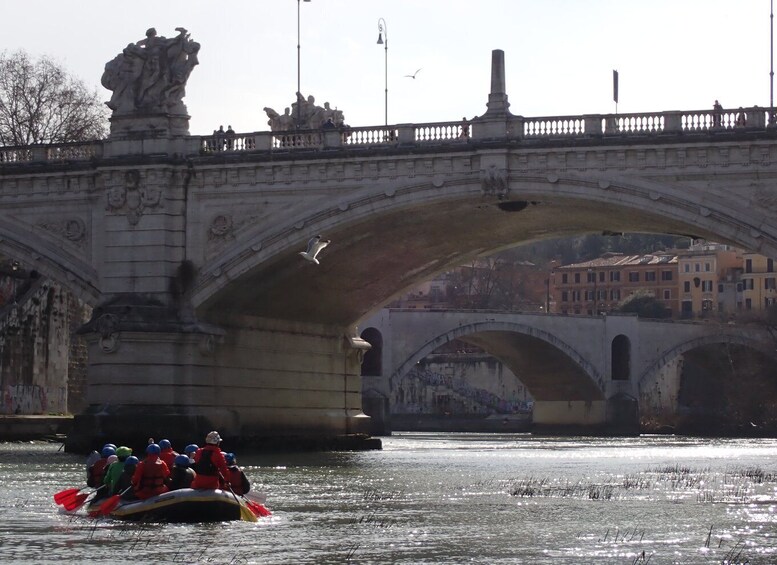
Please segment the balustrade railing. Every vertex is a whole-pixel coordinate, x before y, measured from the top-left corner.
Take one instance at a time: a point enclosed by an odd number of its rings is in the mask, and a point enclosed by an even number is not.
[[[595,114],[572,116],[527,117],[517,116],[508,119],[508,132],[501,134],[485,116],[472,122],[463,121],[296,131],[214,135],[188,138],[189,148],[199,147],[200,154],[259,152],[330,149],[345,147],[375,148],[405,145],[452,145],[487,139],[495,132],[498,138],[519,140],[548,139],[559,140],[586,137],[605,137],[689,133],[712,133],[775,128],[770,122],[768,109],[753,107],[728,110],[677,111],[622,114]],[[0,147],[0,165],[43,161],[64,162],[84,160],[102,157],[104,143],[111,143],[111,139],[102,141],[62,144]]]

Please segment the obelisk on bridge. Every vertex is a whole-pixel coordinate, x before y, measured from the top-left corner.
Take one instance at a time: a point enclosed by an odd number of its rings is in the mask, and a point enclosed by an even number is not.
[[[504,50],[492,50],[491,79],[491,85],[487,107],[486,115],[509,115],[509,105],[505,82],[505,73]]]

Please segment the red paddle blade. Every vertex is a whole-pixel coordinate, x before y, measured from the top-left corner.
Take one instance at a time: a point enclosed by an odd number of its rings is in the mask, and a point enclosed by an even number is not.
[[[88,493],[83,493],[81,494],[76,494],[71,498],[63,502],[64,510],[71,511],[75,510],[84,504],[89,495]]]
[[[77,488],[69,488],[54,494],[54,500],[57,504],[61,504],[64,500],[70,498],[75,495],[79,493],[81,489]]]
[[[246,504],[253,513],[258,516],[263,517],[271,516],[271,512],[267,508],[260,504],[246,499]]]
[[[113,495],[104,501],[101,505],[99,511],[99,515],[109,515],[118,505],[120,501],[120,495]]]

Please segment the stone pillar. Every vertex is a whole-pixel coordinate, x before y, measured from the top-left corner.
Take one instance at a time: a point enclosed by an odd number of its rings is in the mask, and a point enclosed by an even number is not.
[[[362,354],[370,345],[340,328],[277,320],[251,319],[232,320],[223,329],[201,324],[174,323],[169,317],[152,321],[156,314],[146,305],[139,306],[129,318],[118,314],[122,309],[105,310],[84,328],[89,342],[90,383],[87,412],[76,417],[73,433],[68,437],[67,450],[83,452],[108,441],[142,447],[147,437],[166,437],[178,445],[202,442],[207,431],[217,429],[228,444],[265,448],[367,448],[380,446],[368,438],[370,419],[362,413],[360,370]]]

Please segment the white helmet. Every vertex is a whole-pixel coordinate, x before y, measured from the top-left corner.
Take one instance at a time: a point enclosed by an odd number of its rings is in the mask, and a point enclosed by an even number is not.
[[[211,444],[218,445],[222,440],[222,439],[217,431],[212,431],[207,434],[205,441],[207,444]]]

